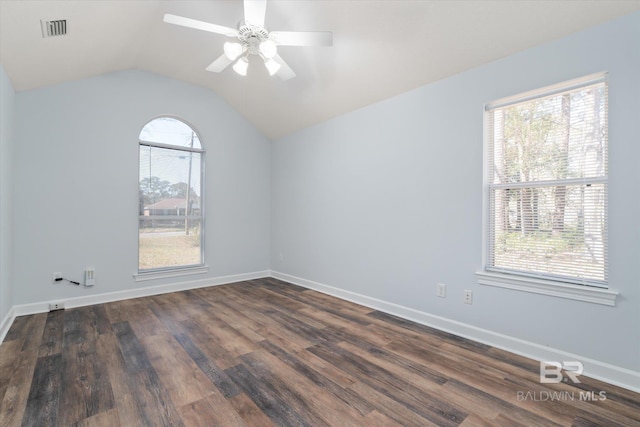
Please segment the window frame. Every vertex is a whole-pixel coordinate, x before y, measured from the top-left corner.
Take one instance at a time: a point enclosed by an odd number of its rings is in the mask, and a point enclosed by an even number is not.
[[[161,267],[146,269],[140,269],[140,220],[149,217],[145,217],[138,212],[137,241],[138,254],[137,272],[134,276],[135,281],[143,281],[156,279],[176,277],[186,275],[199,274],[208,272],[208,267],[205,263],[205,219],[206,215],[205,208],[205,177],[206,151],[200,137],[199,133],[194,126],[185,120],[179,117],[171,115],[160,115],[148,120],[140,129],[140,133],[149,124],[159,119],[170,119],[178,121],[190,128],[193,133],[197,136],[200,146],[199,148],[175,145],[144,140],[138,137],[138,198],[140,189],[140,171],[141,147],[157,148],[184,152],[187,153],[198,153],[200,156],[200,212],[199,216],[189,215],[189,218],[200,220],[200,262],[195,264]]]
[[[547,278],[541,275],[515,271],[503,271],[499,268],[489,268],[491,238],[490,234],[491,226],[491,195],[492,187],[496,188],[495,184],[490,183],[488,174],[490,155],[490,110],[507,106],[513,104],[529,101],[572,90],[600,82],[609,85],[608,73],[602,72],[595,74],[507,97],[485,104],[484,108],[483,133],[483,196],[482,259],[482,270],[475,273],[479,284],[581,301],[611,306],[615,306],[616,298],[619,292],[609,289],[608,282],[601,286],[596,286],[586,283],[580,284],[551,277]],[[604,179],[599,178],[595,179],[608,184],[608,172]],[[605,250],[605,257],[608,257],[608,244]],[[571,179],[561,180],[570,183]],[[606,195],[610,191],[606,188]],[[609,206],[605,204],[605,211]],[[609,113],[607,105],[607,118]]]

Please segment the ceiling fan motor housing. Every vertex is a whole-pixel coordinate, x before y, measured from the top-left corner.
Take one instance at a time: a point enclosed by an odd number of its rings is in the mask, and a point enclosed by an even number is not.
[[[257,27],[252,25],[241,22],[238,27],[238,39],[244,44],[246,44],[249,53],[255,55],[259,54],[259,47],[262,42],[269,39],[269,35],[268,31],[261,27]]]

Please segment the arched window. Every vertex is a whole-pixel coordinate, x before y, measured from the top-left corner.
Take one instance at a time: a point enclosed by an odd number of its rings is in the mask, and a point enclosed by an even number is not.
[[[188,125],[182,121],[169,117],[159,117],[144,125],[139,137],[139,257],[138,272],[147,272],[203,266],[203,217],[204,195],[203,186],[204,152],[197,133]]]

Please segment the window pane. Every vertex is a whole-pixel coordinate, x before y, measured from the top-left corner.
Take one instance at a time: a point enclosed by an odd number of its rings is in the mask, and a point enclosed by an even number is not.
[[[141,131],[139,138],[142,141],[173,145],[181,147],[202,148],[197,135],[190,127],[180,120],[168,117],[162,117],[149,122]]]
[[[200,218],[165,219],[156,217],[141,219],[139,226],[139,269],[143,270],[181,266],[198,265],[202,263],[201,254],[201,247]]]
[[[140,197],[141,215],[184,215],[188,204],[188,215],[199,214],[201,189],[200,176],[201,154],[197,153],[147,146],[140,146]],[[186,188],[190,188],[189,193]]]
[[[607,156],[606,119],[606,105],[605,86],[587,86],[571,93],[563,93],[498,109],[493,112],[491,128],[493,139],[493,172],[491,179],[493,184],[596,177],[606,175]]]
[[[144,270],[202,264],[200,229],[201,229],[201,154],[185,151],[140,145],[139,207],[139,270]]]
[[[606,250],[605,184],[594,184],[588,186],[582,185],[494,190],[493,219],[493,267],[508,270],[605,281]]]

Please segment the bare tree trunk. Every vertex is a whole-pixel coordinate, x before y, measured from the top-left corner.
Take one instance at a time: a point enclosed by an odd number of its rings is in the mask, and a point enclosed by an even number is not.
[[[560,163],[558,169],[556,179],[566,179],[568,171],[568,157],[570,134],[570,94],[564,94],[562,97],[561,111],[562,109],[562,121],[563,133],[561,142],[559,148]],[[566,186],[559,186],[555,188],[554,197],[554,210],[552,224],[552,230],[553,234],[561,234],[564,230],[564,221],[566,205]]]
[[[532,195],[531,199],[532,207],[532,226],[534,231],[539,230],[539,208],[538,204],[539,198],[539,194],[540,188],[532,188]]]
[[[604,237],[606,232],[603,217],[597,206],[604,205],[604,195],[602,190],[600,190],[600,186],[586,188],[586,200],[587,206],[593,207],[585,212],[584,225],[584,233],[585,243],[594,261],[600,263],[604,263],[603,255],[604,251]],[[593,96],[592,104],[593,140],[593,145],[589,146],[590,151],[588,155],[590,159],[595,162],[597,168],[596,173],[600,174],[604,174],[604,154],[602,125],[600,119],[600,111],[602,98],[599,90],[595,89],[588,92]]]
[[[523,234],[531,234],[535,230],[534,223],[534,212],[533,201],[534,193],[535,189],[529,188],[522,188],[522,228]]]
[[[515,231],[524,232],[522,216],[523,208],[523,190],[518,188],[515,192],[516,196],[516,214]]]
[[[501,192],[500,209],[501,231],[507,232],[509,228],[509,190],[505,190]],[[506,164],[506,159],[503,153],[501,164],[501,172],[504,182],[508,181],[507,180],[506,175],[507,171]],[[504,138],[502,138],[502,149],[504,154],[506,151],[506,143]]]
[[[494,165],[494,169],[500,183],[504,183],[508,182],[507,169],[507,153],[506,140],[504,136],[505,119],[503,110],[497,110],[494,114],[494,159],[500,159]],[[495,202],[498,209],[497,221],[500,221],[497,225],[497,231],[504,233],[509,231],[509,201],[510,191],[507,189],[496,192],[495,198]]]

